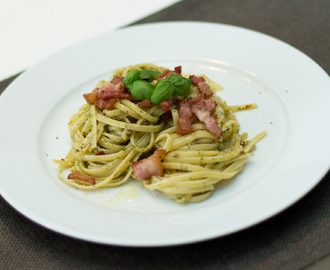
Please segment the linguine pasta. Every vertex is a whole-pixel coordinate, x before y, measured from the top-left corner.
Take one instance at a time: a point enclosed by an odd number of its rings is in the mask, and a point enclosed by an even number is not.
[[[233,112],[243,110],[257,108],[256,104],[248,104],[240,106],[230,106],[218,96],[214,95],[208,99],[216,102],[216,107],[212,113],[223,132],[219,139],[205,128],[205,124],[199,121],[197,117],[192,117],[192,126],[196,132],[188,134],[177,134],[179,114],[177,108],[172,105],[170,112],[171,118],[165,118],[165,113],[160,104],[152,104],[148,107],[140,107],[136,102],[126,99],[119,99],[110,110],[99,110],[95,105],[83,104],[68,122],[71,140],[71,149],[64,159],[53,161],[59,165],[58,174],[63,182],[78,189],[87,190],[116,187],[122,185],[131,177],[136,178],[133,172],[132,164],[149,156],[157,149],[165,149],[166,153],[161,162],[164,172],[164,176],[154,175],[148,180],[139,180],[146,189],[151,191],[157,190],[162,192],[179,203],[203,201],[211,195],[215,186],[219,181],[231,178],[243,171],[245,164],[255,148],[255,144],[268,133],[264,131],[247,141],[247,133],[239,134],[239,124]],[[164,72],[165,68],[150,64],[143,64],[119,69],[113,74],[124,78],[129,71],[137,69],[142,70],[146,69]],[[95,183],[76,179],[68,179],[63,172],[68,168],[73,172],[79,171],[83,176],[95,178]],[[214,93],[222,88],[206,76],[201,75]],[[198,91],[197,86],[191,86],[190,92],[184,96],[178,97],[178,99],[185,100],[196,95]],[[100,81],[96,87],[100,87],[110,81]],[[188,74],[182,76],[188,78]]]

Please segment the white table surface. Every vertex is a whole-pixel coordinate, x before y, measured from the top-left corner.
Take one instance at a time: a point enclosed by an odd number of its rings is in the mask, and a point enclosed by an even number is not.
[[[80,41],[106,32],[111,31],[134,22],[180,1],[181,0],[164,0],[160,1],[148,0],[122,0],[118,1],[110,0],[59,0],[55,1],[43,0],[0,0],[0,81],[5,79],[24,70],[37,63],[48,56],[70,45]]]

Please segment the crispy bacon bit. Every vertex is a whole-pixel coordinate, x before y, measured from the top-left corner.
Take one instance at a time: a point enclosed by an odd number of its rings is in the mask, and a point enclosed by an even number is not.
[[[191,119],[193,116],[192,108],[190,103],[180,100],[178,100],[178,107],[177,107],[179,115],[178,123],[178,127],[176,133],[179,134],[183,135],[188,134],[195,132],[194,128],[193,128],[191,123]]]
[[[90,182],[93,186],[95,183],[95,178],[93,177],[89,177],[82,174],[80,173],[82,172],[77,171],[75,172],[74,172],[68,175],[67,179],[75,179],[80,180],[86,182]]]
[[[177,68],[176,66],[174,70],[176,70],[174,71],[180,74],[182,73],[182,67],[180,66],[177,66]]]
[[[164,101],[161,102],[160,105],[162,107],[163,111],[167,111],[171,109],[171,107],[175,100],[175,96],[173,94],[168,100]]]
[[[94,89],[91,93],[84,94],[83,96],[87,102],[88,103],[92,105],[96,103],[96,101],[102,98],[102,92],[110,92],[121,93],[125,93],[128,91],[127,90],[121,80],[121,82],[116,78],[112,79],[115,80],[116,84],[112,83],[111,82],[106,84],[99,88]]]
[[[209,85],[206,83],[204,78],[203,77],[199,77],[194,75],[192,75],[189,77],[192,81],[192,84],[195,86],[197,86],[198,91],[202,94],[205,99],[210,98],[213,94],[210,90]]]
[[[162,158],[166,155],[167,151],[164,149],[157,149],[152,155],[147,158],[141,160],[137,162],[133,162],[132,165],[134,175],[137,179],[146,180],[150,179],[153,176],[164,176],[164,170],[161,162],[161,158]]]
[[[126,93],[127,91],[127,90],[124,85],[122,79],[115,77],[110,83],[106,84],[101,87],[101,91],[114,91],[122,93]],[[114,81],[117,83],[112,83]]]
[[[223,132],[221,128],[218,125],[214,117],[211,116],[211,112],[208,109],[205,100],[201,99],[196,96],[195,98],[191,99],[188,100],[192,107],[192,111],[202,123],[204,123],[207,130],[216,136],[218,140],[221,136]],[[199,101],[199,102],[196,101],[200,100]]]
[[[210,111],[212,113],[216,107],[217,105],[216,101],[210,100],[204,100],[205,103],[208,111]]]
[[[206,99],[204,101],[206,105],[207,110],[211,112],[213,112],[217,105],[216,101]],[[200,94],[199,94],[194,97],[189,97],[187,101],[192,105],[199,103],[202,101],[203,101],[203,96]]]
[[[253,105],[247,104],[249,105],[245,105],[245,108],[246,110],[252,106]]]
[[[151,104],[151,100],[149,99],[146,99],[142,100],[137,103],[139,105],[137,106],[144,107],[149,107]]]
[[[95,104],[95,103],[98,99],[97,97],[98,93],[94,92],[96,90],[93,90],[93,92],[87,94],[83,94],[83,96],[87,103],[91,105]]]
[[[192,80],[192,84],[196,86],[200,83],[206,82],[204,81],[206,80],[202,77],[201,76],[199,77],[195,75],[190,75],[190,77],[188,77]]]
[[[191,97],[187,99],[188,103],[191,105],[197,104],[203,100],[203,96],[200,94],[196,95],[195,97]]]
[[[181,72],[177,72],[180,71],[181,69],[181,67],[176,67],[175,70],[176,71],[172,71],[168,69],[165,70],[162,74],[158,75],[158,79],[164,79],[164,78],[168,79],[172,74],[175,75],[181,75]],[[178,69],[180,68],[180,70]]]
[[[100,151],[95,154],[96,155],[105,155],[105,152],[104,151]]]
[[[114,85],[119,84],[123,84],[123,78],[122,78],[117,75],[116,76],[115,75],[111,81],[111,83],[116,84]]]
[[[191,119],[179,118],[178,121],[178,127],[176,133],[182,135],[191,134],[191,133],[195,132],[194,127],[193,129]]]
[[[165,112],[171,109],[171,104],[167,99],[166,101],[162,101],[160,104],[164,112],[165,110]]]
[[[188,118],[188,119],[193,117],[193,113],[191,108],[191,104],[182,100],[178,100],[178,102],[177,109],[179,114],[179,118]]]
[[[102,91],[101,94],[101,98],[105,100],[110,99],[125,99],[129,100],[134,101],[134,100],[130,93],[123,93],[115,91]]]
[[[107,109],[108,110],[109,110],[114,106],[117,101],[117,99],[111,99],[107,100],[99,99],[95,104],[95,106],[101,110]]]
[[[87,102],[88,103],[92,105],[96,103],[99,99],[102,99],[102,92],[110,92],[123,93],[127,93],[127,89],[125,87],[123,83],[123,79],[118,76],[115,76],[111,81],[110,83],[105,84],[99,88],[94,89],[91,93],[84,94],[83,96]]]

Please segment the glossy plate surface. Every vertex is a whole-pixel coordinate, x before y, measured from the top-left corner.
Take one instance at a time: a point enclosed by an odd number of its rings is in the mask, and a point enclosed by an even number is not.
[[[320,181],[330,167],[329,118],[330,80],[328,75],[311,59],[296,49],[276,39],[250,30],[221,24],[183,22],[150,24],[131,27],[84,41],[57,53],[25,72],[8,87],[0,98],[0,164],[1,170],[0,191],[2,196],[15,208],[30,219],[47,228],[66,235],[93,242],[126,246],[158,246],[175,245],[195,242],[222,236],[247,228],[276,214],[300,199]],[[109,79],[116,68],[147,62],[172,68],[182,64],[183,73],[205,74],[225,88],[219,94],[230,106],[256,102],[259,109],[236,113],[243,132],[247,132],[250,138],[267,129],[268,135],[257,144],[257,149],[241,174],[233,179],[219,183],[211,198],[201,203],[179,205],[158,192],[150,192],[143,189],[139,182],[131,180],[119,188],[88,192],[77,190],[62,183],[57,175],[57,167],[51,160],[64,158],[70,147],[70,139],[66,121],[85,102],[81,94],[91,91],[100,79]],[[203,33],[203,38],[196,38],[196,33]]]

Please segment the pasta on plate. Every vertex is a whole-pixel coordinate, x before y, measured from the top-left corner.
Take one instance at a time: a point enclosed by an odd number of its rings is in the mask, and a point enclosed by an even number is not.
[[[71,140],[71,149],[64,159],[53,161],[59,165],[58,174],[62,181],[78,189],[88,190],[120,186],[132,177],[140,181],[147,190],[159,190],[179,203],[203,201],[211,195],[218,181],[231,178],[243,171],[245,164],[255,148],[255,144],[268,133],[264,131],[247,141],[247,133],[240,134],[238,121],[233,113],[237,111],[257,108],[257,104],[248,104],[240,106],[229,106],[215,93],[223,88],[204,75],[182,75],[181,66],[171,70],[151,64],[140,64],[119,69],[115,71],[110,81],[100,81],[91,93],[84,94],[86,102],[69,120],[69,128]],[[71,168],[71,173],[66,176],[64,170]]]

